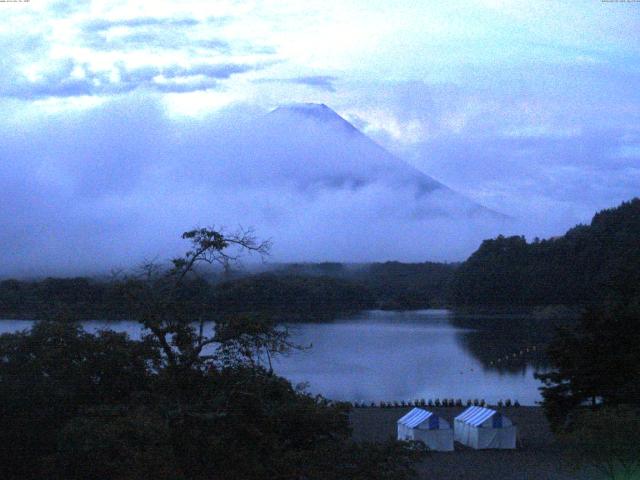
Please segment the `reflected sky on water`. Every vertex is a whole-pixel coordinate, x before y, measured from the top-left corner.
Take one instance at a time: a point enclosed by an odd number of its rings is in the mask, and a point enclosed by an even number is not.
[[[424,310],[406,312],[366,311],[351,317],[324,323],[302,323],[289,325],[293,342],[312,347],[280,358],[274,364],[275,371],[296,383],[308,382],[308,391],[333,399],[370,402],[440,398],[483,399],[491,403],[508,398],[530,406],[541,399],[538,389],[540,383],[533,376],[535,370],[546,367],[539,351],[554,329],[542,321],[518,317],[492,316],[473,317],[456,315],[447,310]],[[126,331],[133,338],[139,338],[141,331],[138,323],[130,321],[113,322],[89,321],[82,323],[89,332],[108,328],[118,331]],[[0,322],[0,334],[28,328],[32,322],[5,320]]]

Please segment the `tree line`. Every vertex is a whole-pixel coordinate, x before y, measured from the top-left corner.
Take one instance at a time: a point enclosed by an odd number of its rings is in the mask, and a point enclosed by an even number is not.
[[[626,297],[637,293],[625,291],[640,286],[640,199],[636,198],[615,208],[604,210],[596,214],[589,225],[577,225],[561,237],[527,242],[523,236],[506,237],[502,236],[483,242],[477,251],[457,268],[451,280],[448,297],[451,304],[457,306],[474,305],[497,306],[570,305],[584,306],[604,301],[613,292]]]
[[[278,266],[271,271],[255,274],[235,274],[233,279],[223,280],[204,275],[186,280],[180,287],[180,295],[184,306],[193,314],[211,315],[253,313],[272,314],[288,321],[324,319],[340,314],[349,314],[365,309],[401,309],[424,308],[445,303],[446,287],[454,267],[453,265],[432,263],[404,264],[396,262],[362,265],[352,268],[342,264],[297,264]],[[81,278],[48,278],[36,281],[23,281],[12,279],[0,281],[0,315],[6,318],[47,319],[58,317],[62,312],[70,319],[121,319],[130,317],[128,298],[130,290],[137,290],[144,281],[140,276],[123,275],[107,279]]]

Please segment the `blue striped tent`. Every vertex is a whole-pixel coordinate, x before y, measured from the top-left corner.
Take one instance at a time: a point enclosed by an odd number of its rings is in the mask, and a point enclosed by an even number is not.
[[[488,408],[477,406],[473,406],[468,408],[454,419],[454,440],[475,449],[515,449],[516,445],[517,427],[506,417],[499,412]]]
[[[418,440],[424,442],[429,449],[433,451],[453,451],[453,431],[448,422],[432,412],[418,408],[414,408],[409,412],[400,418],[397,423],[398,440]]]

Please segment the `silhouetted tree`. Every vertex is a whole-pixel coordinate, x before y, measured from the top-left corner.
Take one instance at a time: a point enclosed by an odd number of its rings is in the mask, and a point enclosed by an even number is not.
[[[0,335],[0,460],[5,478],[98,479],[142,479],[245,480],[273,478],[297,480],[310,479],[407,479],[413,472],[413,464],[425,456],[424,445],[392,442],[387,445],[355,444],[350,438],[349,405],[310,395],[267,369],[261,359],[286,352],[291,346],[286,331],[267,317],[220,317],[214,332],[205,331],[204,321],[185,284],[198,281],[198,263],[231,262],[244,250],[265,254],[269,246],[245,235],[227,236],[207,228],[184,233],[192,248],[167,270],[148,262],[138,274],[118,281],[118,287],[128,296],[134,316],[148,331],[141,341],[131,341],[126,335],[107,332],[91,335],[70,321],[39,323],[30,332]],[[227,253],[235,245],[239,253]]]
[[[565,426],[569,414],[587,404],[592,407],[631,404],[640,405],[640,335],[638,327],[640,323],[640,314],[635,308],[627,305],[611,306],[591,309],[585,313],[580,322],[574,328],[561,330],[546,352],[555,369],[550,372],[537,375],[544,383],[542,390],[544,401],[543,405],[553,427],[559,430]]]

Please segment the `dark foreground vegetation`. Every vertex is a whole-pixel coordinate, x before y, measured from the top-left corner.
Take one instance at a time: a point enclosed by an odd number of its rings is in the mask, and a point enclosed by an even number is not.
[[[37,323],[30,334],[3,335],[0,339],[0,354],[4,360],[0,365],[0,462],[3,479],[243,479],[397,479],[410,478],[412,463],[424,455],[419,447],[393,442],[382,444],[358,444],[351,441],[347,406],[328,402],[295,389],[288,381],[272,374],[239,351],[238,343],[255,342],[253,337],[227,339],[223,349],[234,351],[217,352],[216,359],[186,361],[182,352],[180,361],[170,362],[154,335],[143,342],[130,341],[125,335],[105,331],[94,336],[67,322]]]
[[[265,317],[236,316],[218,318],[214,335],[205,335],[203,319],[194,325],[189,301],[181,286],[193,276],[195,265],[204,262],[227,262],[226,250],[234,246],[263,253],[265,246],[244,235],[227,237],[208,229],[185,233],[193,248],[182,258],[174,259],[171,270],[161,271],[148,264],[145,275],[127,289],[130,313],[146,328],[147,336],[135,342],[123,334],[106,331],[91,335],[70,321],[40,322],[29,332],[0,335],[0,477],[10,479],[226,479],[412,479],[414,463],[425,456],[423,445],[390,441],[382,444],[358,443],[351,440],[347,405],[313,397],[273,373],[270,367],[272,357],[297,347],[289,342],[287,332]]]
[[[584,262],[576,268],[584,268],[584,278],[599,281],[600,289],[591,291],[592,297],[578,323],[571,327],[560,329],[546,352],[553,369],[537,376],[543,381],[543,407],[552,429],[567,447],[568,455],[576,465],[589,464],[608,478],[615,479],[636,478],[640,473],[640,347],[640,235],[640,200],[635,200],[614,210],[602,212],[595,217],[590,229],[583,229],[592,244],[601,246],[600,257],[584,255],[603,270],[596,273]]]
[[[590,464],[609,478],[618,479],[636,478],[640,473],[640,360],[640,305],[638,291],[629,290],[630,296],[626,297],[614,290],[601,305],[588,307],[577,325],[559,331],[547,350],[547,356],[554,369],[538,376],[542,381],[543,408],[553,430],[567,446],[571,458],[576,465]]]

